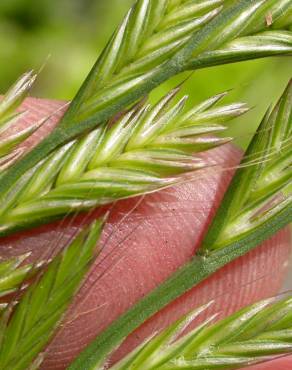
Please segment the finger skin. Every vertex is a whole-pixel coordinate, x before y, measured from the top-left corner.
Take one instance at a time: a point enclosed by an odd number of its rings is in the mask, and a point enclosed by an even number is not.
[[[58,333],[46,351],[46,359],[41,369],[64,369],[89,342],[115,319],[192,257],[197,249],[231,179],[232,171],[223,171],[219,166],[196,174],[193,180],[173,188],[154,194],[117,203],[111,210],[110,218],[103,236],[104,248],[87,277],[79,293],[76,297]],[[207,314],[219,312],[221,317],[228,315],[242,307],[259,299],[276,294],[282,285],[290,252],[291,242],[289,230],[285,228],[264,244],[244,257],[230,264],[180,298],[149,320],[130,336],[112,358],[114,362],[152,333],[165,327],[171,322],[196,307],[215,298],[215,303]],[[0,240],[0,252],[2,256],[21,254],[27,251],[32,251],[32,260],[50,257],[65,244],[81,225],[101,213],[97,211],[89,217],[80,216],[66,221],[45,226]],[[30,111],[22,124],[26,125],[33,120],[37,120],[55,111],[64,103],[43,101],[38,99],[27,99],[23,106]],[[230,144],[221,148],[210,151],[207,158],[212,162],[220,163],[224,168],[237,166],[241,153]],[[37,134],[25,144],[28,148],[33,145],[55,125],[62,113],[58,112]],[[262,364],[251,369],[256,370],[277,369],[276,361],[273,368],[268,364]],[[288,360],[284,359],[279,366],[284,366]]]
[[[292,368],[292,357],[290,356],[283,358],[272,361],[271,361],[246,368],[246,370],[291,370]]]

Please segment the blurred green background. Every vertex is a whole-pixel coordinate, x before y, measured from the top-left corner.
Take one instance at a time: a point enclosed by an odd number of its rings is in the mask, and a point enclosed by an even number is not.
[[[0,92],[3,93],[7,88],[20,74],[29,69],[42,70],[33,91],[34,96],[58,99],[72,99],[83,80],[113,31],[134,0],[0,0]],[[226,66],[207,69],[195,72],[184,85],[183,91],[191,96],[190,104],[216,93],[229,89],[233,89],[227,100],[239,99],[248,102],[253,108],[251,112],[231,123],[230,134],[236,137],[240,145],[245,146],[264,112],[267,108],[281,93],[292,73],[292,58],[284,57],[242,63]],[[153,97],[157,97],[187,75],[171,80],[154,92]]]

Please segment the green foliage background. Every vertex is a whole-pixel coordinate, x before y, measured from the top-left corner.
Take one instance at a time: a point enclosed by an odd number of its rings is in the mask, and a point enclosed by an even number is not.
[[[4,92],[7,88],[21,73],[31,68],[38,70],[44,67],[38,79],[33,92],[35,96],[58,99],[71,99],[75,93],[118,23],[134,0],[0,0],[0,92]],[[254,109],[248,114],[232,123],[229,134],[236,137],[240,145],[245,146],[249,140],[249,135],[257,124],[268,106],[280,95],[291,75],[292,58],[285,57],[261,60],[207,69],[195,72],[187,81],[184,86],[183,92],[191,95],[190,103],[198,101],[210,95],[229,89],[234,89],[228,99],[233,100],[240,99],[249,103]],[[153,97],[164,94],[169,88],[190,75],[186,75],[170,81],[154,92]]]

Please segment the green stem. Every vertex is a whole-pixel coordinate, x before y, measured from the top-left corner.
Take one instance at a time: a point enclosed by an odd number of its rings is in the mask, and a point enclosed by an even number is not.
[[[286,225],[292,221],[292,205],[290,204],[275,217],[259,228],[251,235],[246,236],[224,248],[224,249],[213,252],[207,257],[197,255],[191,261],[181,268],[173,275],[149,294],[113,323],[87,347],[67,370],[92,370],[96,369],[97,364],[102,364],[124,339],[136,329],[144,322],[177,298],[188,291],[195,286],[229,263],[244,255]]]

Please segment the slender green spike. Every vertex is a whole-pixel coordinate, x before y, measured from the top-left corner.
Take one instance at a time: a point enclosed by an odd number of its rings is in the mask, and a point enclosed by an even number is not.
[[[292,53],[291,34],[289,28],[292,0],[245,0],[221,2],[217,0],[210,1],[204,0],[176,1],[138,0],[129,12],[104,50],[57,128],[35,148],[16,164],[3,174],[0,185],[0,194],[4,199],[12,186],[18,181],[21,176],[51,154],[56,148],[95,128],[147,95],[154,88],[171,77],[181,72],[221,64],[276,55],[287,55]],[[268,24],[266,16],[271,14],[274,22],[273,27]],[[145,47],[151,43],[152,38],[156,39],[147,53]],[[165,20],[177,18],[174,24]],[[272,34],[261,35],[268,31]],[[239,48],[236,42],[242,43]]]
[[[291,171],[292,159],[291,152],[292,132],[290,128],[292,124],[292,80],[272,112],[267,112],[255,136],[250,145],[242,162],[242,168],[238,171],[220,208],[219,215],[215,220],[208,233],[201,251],[207,253],[213,250],[221,248],[238,239],[243,235],[248,235],[261,225],[274,218],[277,214],[290,207],[292,195],[290,191],[286,192],[287,187],[291,184]],[[285,195],[280,194],[285,191]]]
[[[291,321],[284,320],[290,316],[291,296],[276,302],[272,299],[266,300],[245,308],[227,318],[215,323],[209,320],[195,328],[190,332],[177,339],[197,316],[207,307],[195,311],[195,315],[188,315],[170,326],[159,334],[147,340],[120,362],[110,367],[111,370],[165,370],[172,369],[178,370],[182,369],[219,370],[230,370],[255,364],[265,361],[273,356],[289,354],[292,352],[292,338]],[[286,322],[279,331],[273,331],[273,321],[270,316],[270,311],[277,312],[278,321]],[[255,328],[251,333],[250,327]]]
[[[72,299],[81,281],[91,265],[96,254],[96,246],[99,239],[103,224],[103,220],[97,220],[88,228],[80,232],[74,240],[58,255],[49,263],[46,269],[40,277],[29,287],[15,307],[11,311],[11,306],[8,306],[0,318],[1,336],[4,340],[0,341],[0,370],[25,370],[32,366],[40,365],[44,357],[41,352],[54,333],[64,313]]]
[[[32,171],[24,175],[16,185],[11,188],[1,206],[0,225],[0,235],[5,235],[19,229],[24,229],[60,218],[73,212],[85,210],[121,199],[159,190],[179,181],[181,175],[189,171],[194,171],[207,165],[204,160],[193,155],[229,142],[231,138],[217,138],[211,135],[224,131],[226,122],[248,111],[246,105],[239,103],[218,107],[214,106],[224,95],[216,96],[199,105],[197,111],[194,106],[189,115],[185,106],[187,96],[176,102],[177,88],[164,97],[156,104],[152,106],[146,102],[139,104],[115,121],[101,126],[77,140],[72,141],[55,151]]]

